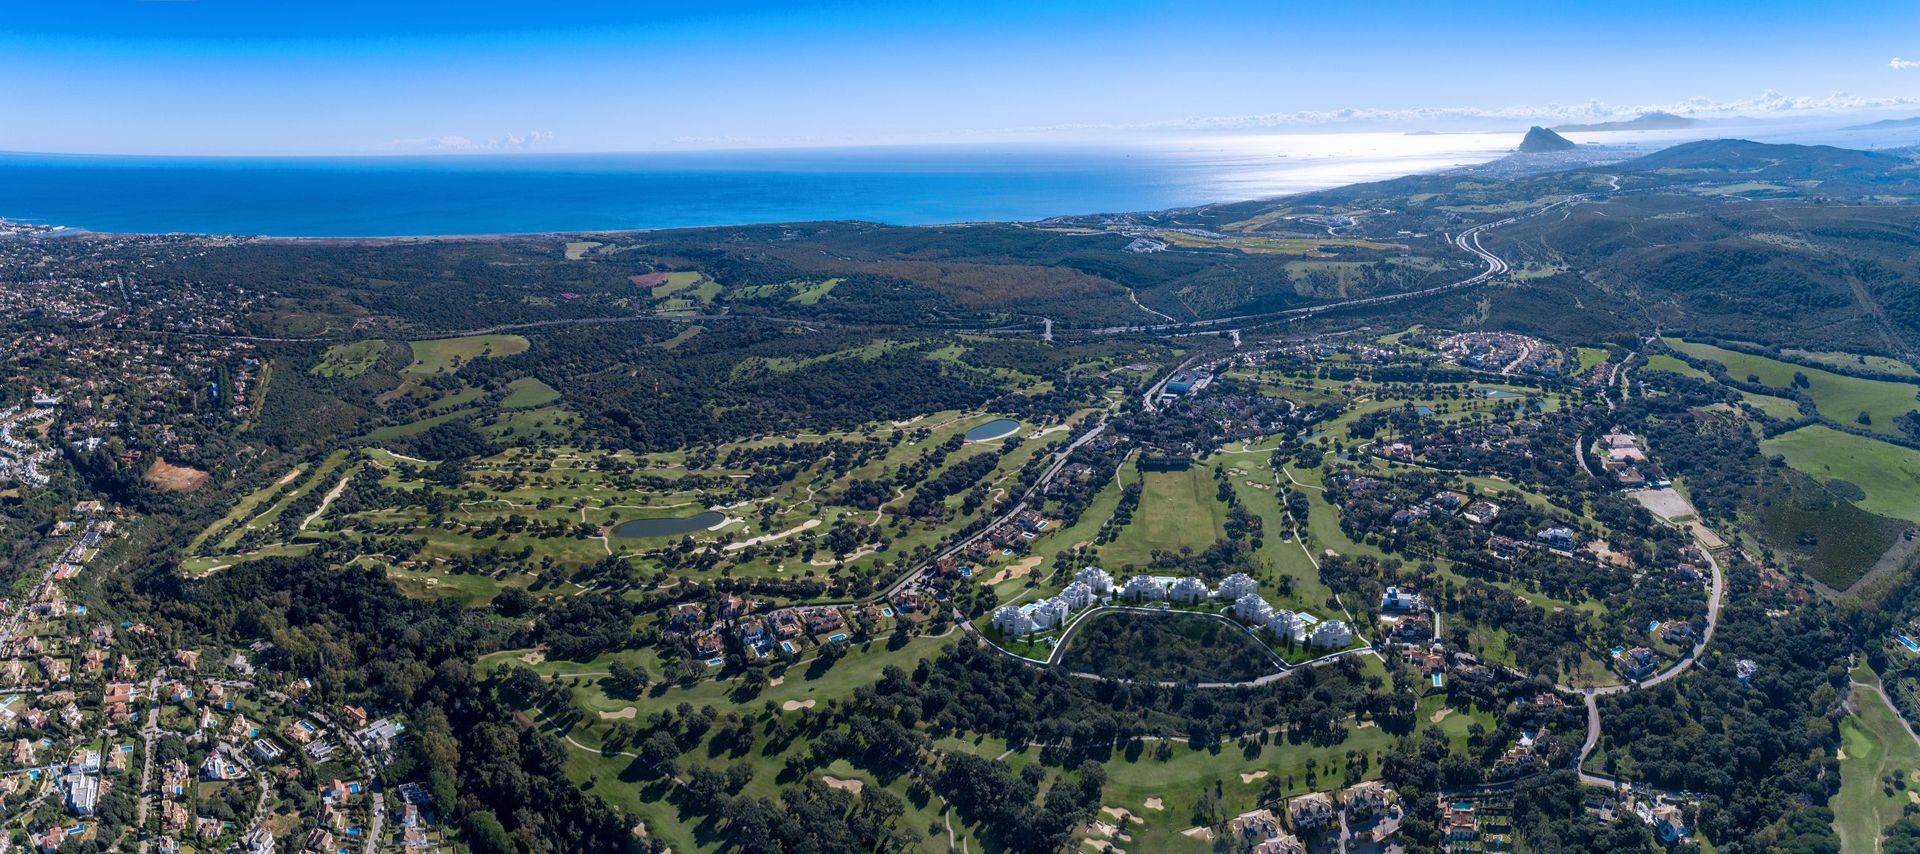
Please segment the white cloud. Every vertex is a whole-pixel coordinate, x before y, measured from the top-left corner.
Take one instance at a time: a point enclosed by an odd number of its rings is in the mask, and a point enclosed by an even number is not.
[[[551,131],[531,131],[524,134],[512,133],[505,136],[480,140],[458,135],[449,135],[391,140],[384,147],[388,149],[432,153],[459,153],[525,151],[540,143],[550,141],[555,137]]]
[[[1726,100],[1699,97],[1664,103],[1617,104],[1595,100],[1572,104],[1518,105],[1499,107],[1430,107],[1399,109],[1350,108],[1326,111],[1308,111],[1236,116],[1196,117],[1157,124],[1169,128],[1218,129],[1382,123],[1408,124],[1457,119],[1487,119],[1560,123],[1628,119],[1654,111],[1699,118],[1750,117],[1849,113],[1864,110],[1900,108],[1920,105],[1920,96],[1865,97],[1839,93],[1823,96],[1790,96],[1770,89],[1756,97]],[[1920,67],[1920,61],[1910,61],[1911,66]]]
[[[1909,60],[1898,57],[1894,57],[1889,63],[1889,67],[1896,70],[1906,70],[1916,68],[1920,68],[1920,60]]]

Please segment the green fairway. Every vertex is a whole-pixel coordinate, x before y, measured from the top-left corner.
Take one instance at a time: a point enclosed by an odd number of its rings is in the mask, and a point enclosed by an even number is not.
[[[1607,360],[1609,353],[1605,348],[1581,347],[1577,349],[1579,359],[1577,372],[1582,373]]]
[[[372,339],[332,345],[309,371],[316,376],[335,378],[350,378],[359,376],[376,364],[386,351],[388,342],[378,339]]]
[[[1920,406],[1915,400],[1920,388],[1912,384],[1856,378],[1704,344],[1667,339],[1669,346],[1698,358],[1719,362],[1726,367],[1730,377],[1740,380],[1755,378],[1759,383],[1773,388],[1788,389],[1795,384],[1796,374],[1806,377],[1806,392],[1811,396],[1821,415],[1836,422],[1854,424],[1861,413],[1868,415],[1870,423],[1863,425],[1877,432],[1897,434],[1896,420]]]
[[[1762,452],[1782,455],[1789,466],[1822,481],[1842,480],[1855,485],[1865,492],[1865,498],[1854,502],[1869,512],[1920,523],[1920,452],[1887,443],[1848,434],[1820,425],[1798,429],[1761,442]]]
[[[1855,686],[1852,697],[1855,712],[1841,721],[1840,728],[1844,753],[1840,759],[1841,789],[1831,802],[1843,851],[1874,851],[1885,827],[1900,818],[1903,811],[1913,800],[1911,796],[1920,764],[1920,745],[1906,732],[1897,716],[1876,691]]]
[[[508,409],[526,409],[544,406],[560,399],[560,393],[541,380],[529,377],[514,380],[508,384],[508,395],[501,401],[501,406]]]
[[[450,372],[474,358],[510,356],[525,352],[530,346],[527,339],[519,335],[497,334],[409,342],[414,361],[404,370],[407,375],[426,376]]]
[[[1140,505],[1114,542],[1100,550],[1100,557],[1109,569],[1117,575],[1127,571],[1127,567],[1144,568],[1150,564],[1154,550],[1179,551],[1183,546],[1199,552],[1223,537],[1226,508],[1216,497],[1217,489],[1210,467],[1195,465],[1184,471],[1143,473],[1139,475],[1142,486]]]

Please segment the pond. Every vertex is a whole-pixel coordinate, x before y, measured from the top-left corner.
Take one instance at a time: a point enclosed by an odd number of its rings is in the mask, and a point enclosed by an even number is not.
[[[708,529],[717,525],[726,519],[725,515],[717,511],[706,511],[690,517],[681,518],[667,517],[630,519],[619,523],[612,529],[612,535],[618,537],[649,537],[687,534]]]
[[[1013,419],[999,418],[968,430],[964,435],[964,439],[969,442],[976,442],[989,441],[1003,438],[1012,434],[1020,428],[1020,423]]]

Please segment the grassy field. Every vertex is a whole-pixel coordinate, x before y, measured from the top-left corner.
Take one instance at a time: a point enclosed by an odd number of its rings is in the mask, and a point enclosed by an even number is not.
[[[1698,379],[1710,379],[1709,375],[1675,357],[1663,354],[1648,355],[1645,371],[1663,371],[1675,373]]]
[[[508,395],[501,401],[501,406],[508,409],[529,409],[544,406],[560,399],[560,393],[539,379],[529,377],[513,380],[508,385]]]
[[[1920,523],[1920,452],[1815,425],[1798,429],[1761,442],[1762,452],[1784,456],[1788,465],[1822,481],[1842,480],[1853,484],[1865,492],[1866,497],[1854,503],[1869,512]]]
[[[460,365],[475,358],[509,356],[524,352],[530,347],[527,339],[519,335],[497,334],[409,342],[414,359],[404,372],[409,375],[427,376],[450,372]]]
[[[1897,434],[1896,419],[1920,407],[1915,398],[1920,389],[1911,384],[1855,378],[1704,344],[1667,339],[1668,345],[1697,358],[1712,360],[1725,365],[1730,376],[1737,379],[1756,378],[1760,384],[1779,389],[1792,388],[1796,373],[1807,377],[1807,391],[1823,416],[1841,423],[1856,423],[1856,417],[1864,411],[1872,422],[1864,426],[1877,432]]]
[[[1582,347],[1578,349],[1578,372],[1582,373],[1607,360],[1609,352],[1603,348]]]
[[[1920,370],[1905,362],[1892,358],[1840,352],[1785,349],[1783,353],[1834,367],[1855,367],[1879,372],[1920,377]]]
[[[359,376],[375,365],[386,351],[387,342],[379,338],[332,345],[309,371],[314,375],[333,378],[350,378]]]
[[[1105,566],[1117,576],[1127,573],[1129,567],[1143,568],[1150,564],[1154,550],[1178,551],[1183,545],[1199,552],[1224,537],[1226,506],[1216,499],[1217,487],[1210,467],[1195,465],[1184,471],[1139,473],[1142,486],[1140,505],[1116,540],[1099,551]],[[1133,471],[1122,476],[1133,476]]]
[[[1835,814],[1835,828],[1844,851],[1874,851],[1885,827],[1899,819],[1908,804],[1915,802],[1916,769],[1920,769],[1920,745],[1906,732],[1896,714],[1875,691],[1857,686],[1851,696],[1855,711],[1840,723],[1844,754],[1840,759],[1841,788],[1831,804]],[[1904,785],[1894,786],[1889,780],[1898,780]],[[1869,670],[1864,676],[1877,682]]]

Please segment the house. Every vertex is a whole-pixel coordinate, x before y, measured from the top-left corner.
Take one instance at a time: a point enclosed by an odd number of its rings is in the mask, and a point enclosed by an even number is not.
[[[1159,580],[1151,576],[1143,575],[1135,575],[1128,580],[1122,589],[1120,595],[1124,598],[1137,601],[1155,601],[1165,599],[1167,595],[1167,589]]]
[[[1259,586],[1257,581],[1243,573],[1234,573],[1223,579],[1215,595],[1220,599],[1236,602],[1245,596],[1255,594]]]
[[[1079,571],[1074,578],[1076,582],[1085,584],[1097,596],[1105,596],[1113,590],[1113,579],[1108,573],[1097,567],[1088,567]]]
[[[1347,788],[1342,792],[1341,799],[1345,806],[1350,821],[1363,820],[1387,814],[1397,804],[1397,795],[1392,789],[1378,781],[1366,781]]]
[[[838,610],[834,608],[818,608],[804,612],[807,629],[810,633],[819,634],[841,630],[845,625],[844,619]]]
[[[180,649],[173,652],[172,659],[174,664],[190,671],[197,670],[200,654],[197,650]]]
[[[274,854],[275,848],[275,841],[270,831],[263,827],[257,827],[248,833],[242,840],[242,850],[248,854]]]
[[[1657,655],[1650,649],[1643,647],[1636,647],[1625,654],[1625,661],[1624,674],[1631,679],[1637,680],[1653,673],[1658,663]]]
[[[1285,831],[1278,817],[1270,809],[1259,809],[1236,817],[1229,825],[1234,837],[1246,845],[1256,844],[1279,836]]]
[[[1380,610],[1384,612],[1416,611],[1423,610],[1425,606],[1422,597],[1417,594],[1405,593],[1395,586],[1389,586],[1382,595],[1380,602]]]
[[[1404,643],[1418,643],[1430,640],[1433,636],[1433,626],[1430,618],[1423,615],[1404,617],[1393,623],[1390,634],[1394,640]]]
[[[1234,614],[1238,619],[1258,625],[1266,625],[1273,614],[1273,608],[1255,592],[1248,592],[1236,599],[1233,606]]]
[[[1316,625],[1308,638],[1311,646],[1322,649],[1335,649],[1347,646],[1352,641],[1353,637],[1350,627],[1343,621],[1329,620]]]
[[[768,618],[776,635],[783,639],[792,639],[803,633],[803,625],[797,614],[789,609],[773,613]]]
[[[992,619],[992,624],[995,629],[1001,632],[1003,636],[1016,637],[1030,634],[1038,630],[1034,622],[1020,607],[1013,605],[1003,605],[996,610]]]
[[[1663,843],[1671,844],[1689,835],[1690,831],[1686,823],[1684,812],[1675,804],[1663,804],[1649,810],[1648,823],[1652,824],[1656,833]]]
[[[1251,849],[1250,854],[1307,854],[1308,849],[1302,844],[1298,838],[1290,834],[1283,834],[1257,844]]]
[[[1661,638],[1667,642],[1683,645],[1691,645],[1696,637],[1696,632],[1691,623],[1682,621],[1672,621],[1662,625],[1660,632]]]
[[[177,833],[187,828],[189,817],[186,809],[180,801],[169,800],[162,803],[161,814],[162,829],[164,833]]]
[[[754,619],[741,624],[739,628],[739,635],[743,644],[752,645],[765,639],[766,633],[766,628],[764,620]]]
[[[1752,676],[1760,668],[1757,663],[1749,659],[1741,659],[1736,662],[1736,678],[1741,684],[1750,686]]]
[[[721,619],[734,619],[751,612],[755,603],[751,600],[732,594],[721,597],[719,611]]]
[[[694,648],[698,655],[709,658],[721,655],[724,651],[724,643],[716,632],[710,631],[694,636]]]
[[[1190,577],[1182,577],[1173,582],[1168,592],[1168,598],[1172,601],[1184,604],[1196,604],[1212,598],[1212,592],[1201,579]]]
[[[687,629],[696,626],[705,620],[705,611],[696,603],[682,603],[676,607],[671,620],[671,625],[677,628]]]
[[[1296,831],[1304,831],[1330,824],[1335,820],[1336,811],[1333,799],[1326,793],[1315,792],[1296,797],[1288,803],[1289,816]]]
[[[1571,529],[1561,526],[1547,528],[1538,532],[1535,539],[1550,549],[1563,552],[1573,552],[1577,545],[1575,534]]]

